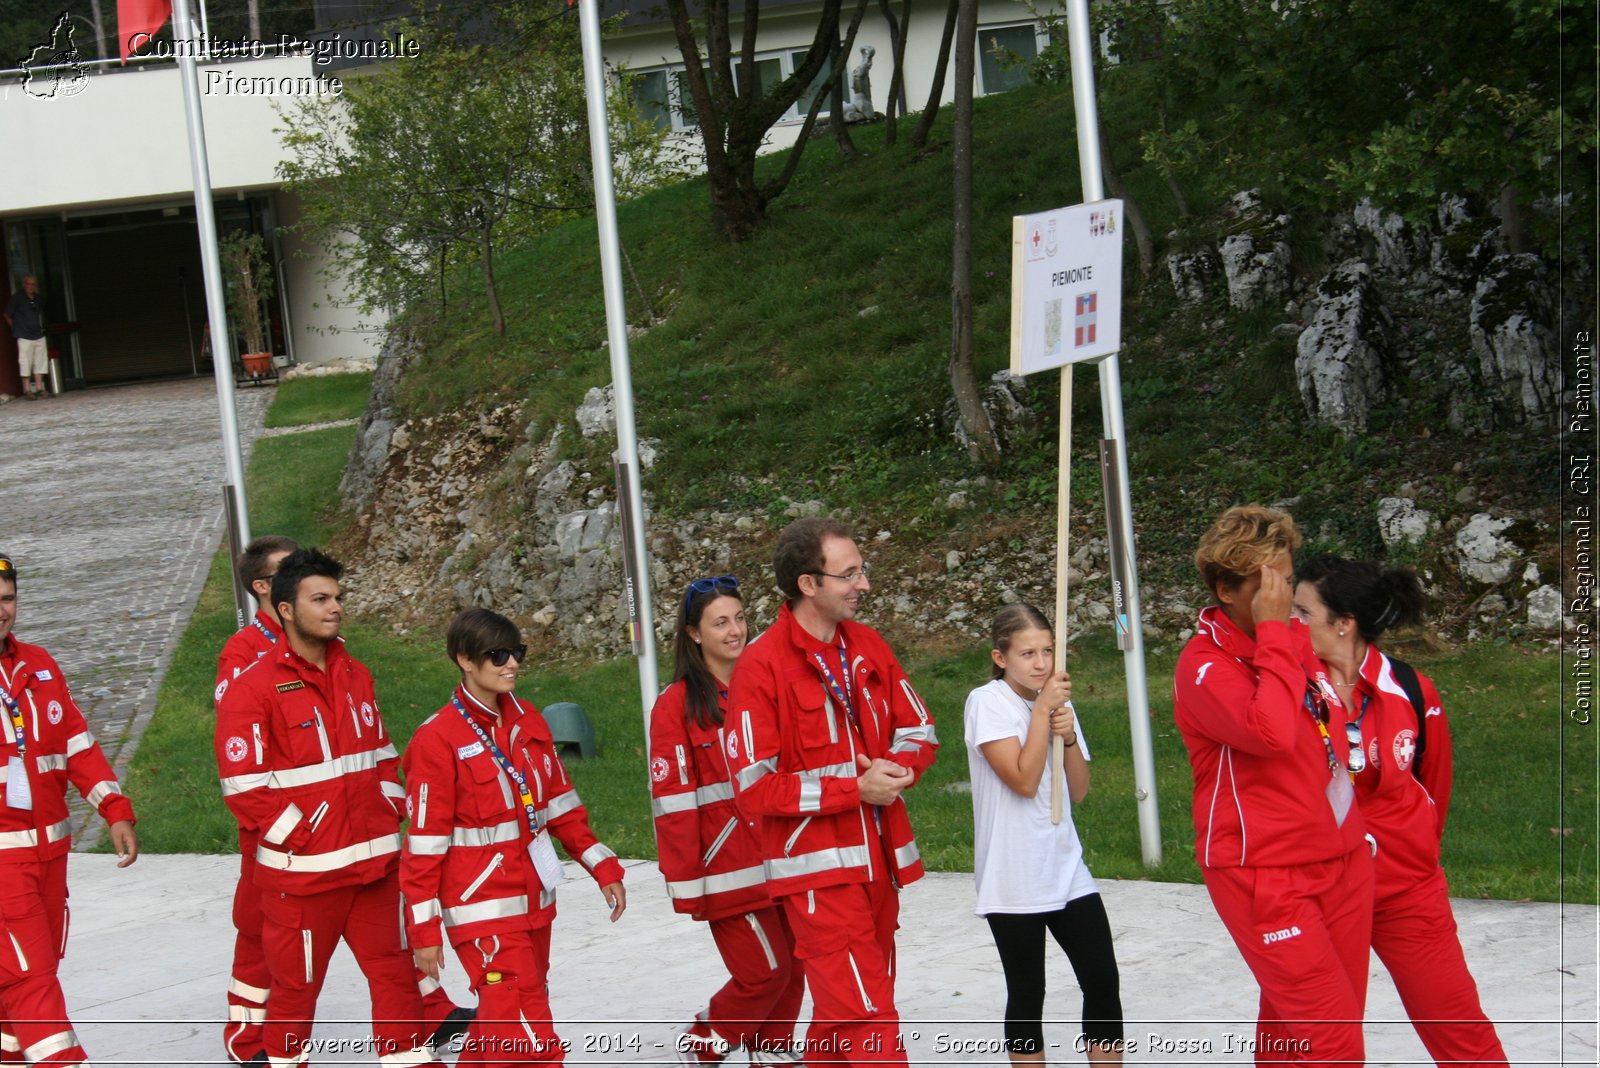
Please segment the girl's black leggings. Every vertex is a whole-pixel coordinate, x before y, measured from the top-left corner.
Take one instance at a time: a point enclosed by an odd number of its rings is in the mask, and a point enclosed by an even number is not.
[[[1082,1021],[1084,1037],[1091,1042],[1110,1043],[1123,1039],[1123,1022],[1118,973],[1109,924],[1099,893],[1074,899],[1061,908],[1047,913],[1021,914],[990,913],[986,916],[999,952],[1007,986],[1005,1037],[1009,1052],[1036,1053],[1043,1049],[1042,1017],[1045,994],[1045,934],[1046,930],[1065,951],[1083,994]]]

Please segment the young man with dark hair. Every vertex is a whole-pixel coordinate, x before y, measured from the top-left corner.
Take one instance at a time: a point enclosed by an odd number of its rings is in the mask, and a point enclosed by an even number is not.
[[[766,875],[771,894],[786,910],[814,1004],[803,1057],[849,1064],[871,1062],[906,1063],[894,1000],[894,935],[898,922],[898,890],[924,873],[901,794],[933,763],[938,742],[931,717],[882,636],[854,620],[862,594],[870,589],[866,565],[847,527],[831,519],[809,518],[795,521],[780,534],[773,559],[778,584],[788,598],[773,626],[741,656],[731,679],[726,749],[742,809],[762,820]]]
[[[257,601],[258,609],[251,622],[230,637],[219,656],[217,682],[237,677],[242,670],[261,656],[272,651],[282,637],[282,628],[277,619],[271,596],[272,581],[283,559],[300,548],[297,542],[285,536],[268,535],[252,540],[236,560],[234,570],[239,581]]]
[[[67,853],[72,845],[65,789],[69,780],[108,823],[121,868],[134,863],[139,851],[133,809],[71,695],[59,666],[44,649],[18,641],[12,633],[17,604],[17,570],[10,558],[0,555],[0,770],[0,901],[0,1008],[0,1048],[31,1064],[74,1065],[86,1063],[86,1055],[70,1025],[57,973],[67,929]]]
[[[402,789],[397,778],[398,756],[384,729],[369,671],[346,651],[340,637],[342,564],[314,549],[300,549],[281,560],[270,592],[285,638],[272,651],[217,687],[216,751],[225,799],[244,832],[257,838],[254,881],[260,893],[262,943],[271,981],[258,1063],[286,1066],[304,1061],[317,1000],[333,950],[341,938],[349,945],[371,987],[374,1036],[386,1064],[439,1064],[429,1046],[421,995],[397,920],[401,905],[398,882]]]

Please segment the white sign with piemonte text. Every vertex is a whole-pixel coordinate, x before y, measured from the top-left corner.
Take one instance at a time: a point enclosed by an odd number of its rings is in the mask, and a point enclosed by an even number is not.
[[[1011,350],[1010,369],[1013,374],[1023,375],[1106,356],[1120,349],[1123,204],[1118,198],[1013,218]]]

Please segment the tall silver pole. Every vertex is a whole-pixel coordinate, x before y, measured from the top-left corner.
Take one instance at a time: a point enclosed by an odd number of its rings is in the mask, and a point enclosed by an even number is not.
[[[597,0],[582,0],[578,3],[601,264],[618,439],[616,458],[627,506],[622,510],[629,528],[627,569],[631,574],[638,632],[634,636],[646,738],[648,734],[650,711],[659,692],[650,583],[630,361],[607,110],[607,87],[603,69]]]
[[[1115,443],[1119,466],[1120,530],[1110,532],[1112,552],[1123,552],[1128,583],[1125,593],[1130,637],[1124,649],[1131,740],[1142,856],[1147,867],[1159,864],[1162,858],[1139,591],[1133,533],[1131,499],[1119,359],[1114,352],[1098,361],[1104,434]],[[1085,203],[1105,200],[1092,55],[1092,41],[1087,0],[1069,0],[1067,12],[1073,90],[1081,178]]]
[[[195,29],[188,0],[173,0],[174,25],[190,149],[192,177],[219,409],[227,483],[235,498],[239,543],[229,548],[236,554],[251,538],[232,367],[233,343],[228,325],[200,96],[194,41]],[[235,606],[246,621],[255,608],[249,599]]]

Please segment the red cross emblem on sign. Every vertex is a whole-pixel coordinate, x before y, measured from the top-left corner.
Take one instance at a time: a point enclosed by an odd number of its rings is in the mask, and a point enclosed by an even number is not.
[[[1074,346],[1078,347],[1093,344],[1096,339],[1097,305],[1097,292],[1078,295],[1075,299],[1074,334]]]

